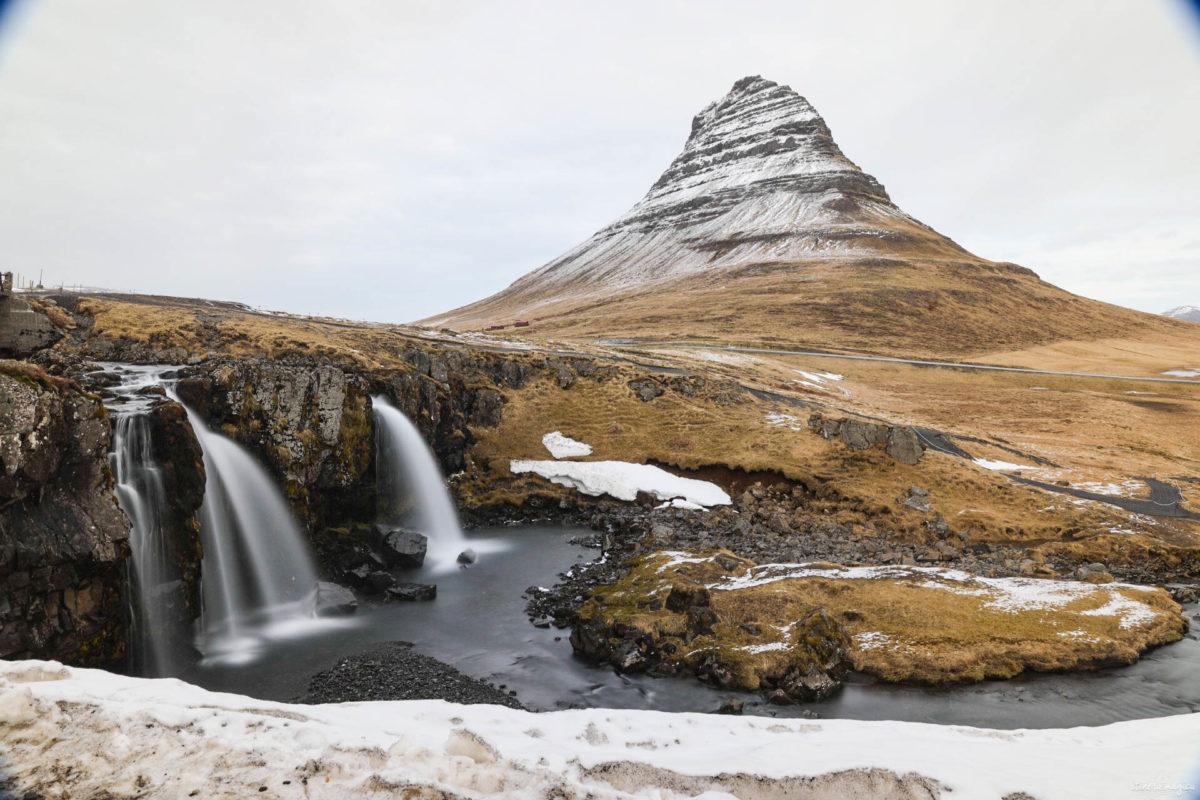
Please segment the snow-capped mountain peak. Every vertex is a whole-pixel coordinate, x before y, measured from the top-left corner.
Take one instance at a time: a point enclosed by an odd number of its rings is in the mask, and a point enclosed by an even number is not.
[[[707,106],[695,118],[682,151],[643,197],[628,212],[561,257],[522,278],[493,299],[520,297],[521,307],[531,310],[574,296],[596,296],[693,274],[756,264],[870,256],[913,249],[935,257],[972,258],[957,245],[903,213],[891,201],[883,187],[841,153],[823,119],[806,99],[788,87],[754,75],[737,81],[725,96]],[[425,321],[430,325],[454,318],[447,316]]]
[[[1200,322],[1200,307],[1189,305],[1184,305],[1162,312],[1162,316],[1193,322]]]

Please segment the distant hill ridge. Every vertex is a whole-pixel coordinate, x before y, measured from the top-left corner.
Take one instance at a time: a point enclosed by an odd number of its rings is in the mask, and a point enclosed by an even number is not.
[[[1200,307],[1188,305],[1173,308],[1162,313],[1163,316],[1192,322],[1200,322]]]

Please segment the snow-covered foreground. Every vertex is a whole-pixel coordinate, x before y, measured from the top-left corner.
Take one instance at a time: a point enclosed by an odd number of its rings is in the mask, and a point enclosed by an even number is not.
[[[50,797],[184,797],[345,798],[405,797],[624,798],[740,797],[996,799],[1019,791],[1041,800],[1056,798],[1190,797],[1199,778],[1200,714],[1073,729],[1005,731],[897,722],[814,721],[597,709],[536,714],[492,706],[460,706],[438,701],[355,703],[321,706],[289,705],[209,692],[178,681],[137,679],[43,662],[0,662],[0,787]]]

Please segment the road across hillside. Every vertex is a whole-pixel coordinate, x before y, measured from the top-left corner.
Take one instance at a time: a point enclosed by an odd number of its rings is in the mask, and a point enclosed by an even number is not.
[[[1185,384],[1200,386],[1200,380],[1160,377],[1146,377],[1048,370],[954,362],[932,361],[879,356],[855,355],[810,351],[688,344],[679,344],[664,342],[657,342],[637,345],[641,349],[661,348],[680,349],[715,350],[755,354],[788,355],[823,358],[896,363],[922,366],[993,371],[1116,380]]]

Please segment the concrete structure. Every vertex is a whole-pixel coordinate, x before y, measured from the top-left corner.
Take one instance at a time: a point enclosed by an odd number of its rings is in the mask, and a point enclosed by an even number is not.
[[[13,276],[11,272],[0,273],[0,357],[23,358],[53,343],[63,335],[45,315],[34,311],[26,301],[13,294]]]

